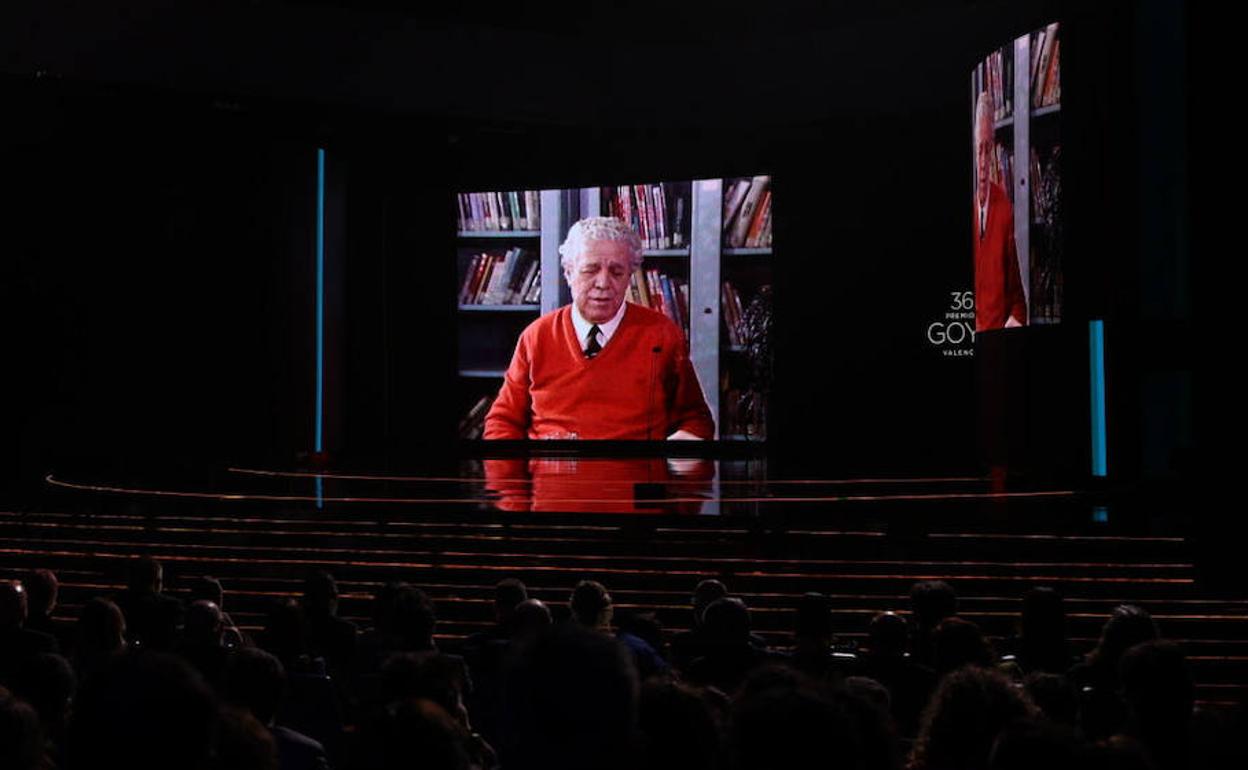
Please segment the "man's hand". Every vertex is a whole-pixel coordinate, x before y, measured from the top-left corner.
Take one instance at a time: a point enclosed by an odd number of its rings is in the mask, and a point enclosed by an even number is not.
[[[699,441],[703,440],[702,438],[685,430],[681,429],[676,431],[667,437],[667,440],[688,440]]]
[[[1011,328],[1020,327],[1024,325],[1012,315],[1010,315],[1005,323],[1005,328]]]

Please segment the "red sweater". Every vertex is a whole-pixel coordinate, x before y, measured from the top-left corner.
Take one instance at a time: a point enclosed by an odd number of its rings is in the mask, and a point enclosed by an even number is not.
[[[974,248],[974,295],[977,332],[1003,328],[1011,314],[1022,324],[1027,324],[1027,311],[1016,248],[1011,204],[1002,187],[990,183],[987,224],[980,236],[977,203],[973,206]]]
[[[612,338],[593,359],[586,358],[572,322],[570,305],[539,317],[522,332],[499,395],[486,416],[485,439],[568,438],[599,440],[661,440],[680,428],[703,438],[714,437],[714,423],[688,356],[682,331],[664,314],[630,303]]]

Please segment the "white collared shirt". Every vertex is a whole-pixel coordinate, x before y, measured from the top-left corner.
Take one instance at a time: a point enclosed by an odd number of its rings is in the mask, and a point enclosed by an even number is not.
[[[619,326],[629,302],[624,301],[614,317],[606,322],[598,324],[599,330],[598,338],[600,346],[605,347]],[[583,318],[574,302],[571,307],[572,320],[582,351],[587,347],[589,334],[593,324],[587,320]]]
[[[979,233],[980,239],[984,237],[986,229],[986,221],[988,212],[988,208],[990,197],[990,193],[989,195],[985,195],[983,203],[979,207],[979,224],[980,226]]]

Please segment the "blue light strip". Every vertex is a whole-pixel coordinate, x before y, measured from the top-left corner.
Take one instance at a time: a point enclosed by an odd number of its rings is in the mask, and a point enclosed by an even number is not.
[[[1092,320],[1089,325],[1091,420],[1091,462],[1093,475],[1103,477],[1107,475],[1106,419],[1105,392],[1104,341],[1103,320]]]
[[[323,376],[324,354],[324,204],[325,182],[325,149],[317,148],[316,242],[316,370],[315,411],[315,428],[314,451],[318,453],[323,452]]]

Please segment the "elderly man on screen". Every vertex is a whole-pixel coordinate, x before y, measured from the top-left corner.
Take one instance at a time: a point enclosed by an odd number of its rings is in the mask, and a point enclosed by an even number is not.
[[[1011,202],[1005,190],[991,181],[991,166],[994,156],[993,121],[993,104],[987,92],[982,92],[977,99],[974,128],[976,155],[976,188],[974,204],[974,295],[977,332],[1006,327],[1023,326],[1027,321],[1027,311],[1014,235],[1014,225]]]
[[[709,439],[714,435],[714,423],[688,355],[682,331],[662,313],[625,301],[632,273],[642,264],[641,240],[622,220],[595,216],[574,223],[559,251],[564,275],[572,292],[572,304],[543,315],[522,332],[502,386],[485,420],[485,439],[583,439],[600,440]]]

